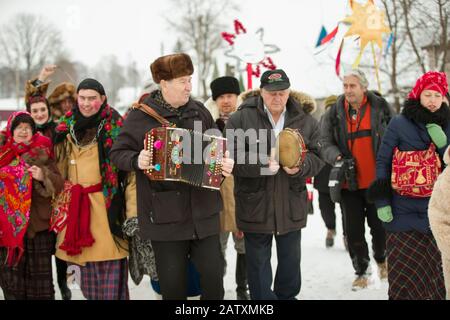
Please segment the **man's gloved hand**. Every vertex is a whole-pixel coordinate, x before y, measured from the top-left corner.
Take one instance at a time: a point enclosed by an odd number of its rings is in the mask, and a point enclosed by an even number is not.
[[[387,223],[391,222],[393,219],[392,211],[391,206],[388,205],[377,209],[377,214],[379,219],[384,222]]]
[[[439,125],[432,123],[430,123],[425,125],[429,134],[432,140],[438,148],[442,148],[446,146],[447,142],[447,137],[445,133]]]

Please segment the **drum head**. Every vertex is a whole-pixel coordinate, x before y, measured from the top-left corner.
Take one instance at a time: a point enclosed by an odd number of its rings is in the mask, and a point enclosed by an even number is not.
[[[293,130],[289,130],[285,129],[285,130],[281,131],[277,139],[277,145],[279,153],[279,162],[282,166],[292,168],[299,165],[302,157],[302,148],[300,139],[297,132]]]

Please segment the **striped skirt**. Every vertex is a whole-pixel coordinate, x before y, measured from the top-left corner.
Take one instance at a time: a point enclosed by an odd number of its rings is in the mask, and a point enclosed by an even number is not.
[[[24,254],[16,267],[9,267],[5,265],[0,266],[0,286],[4,292],[5,299],[24,300],[54,300],[55,296],[52,274],[52,255],[55,245],[55,238],[53,234],[47,231],[36,233],[35,238],[29,239],[26,235],[24,239]]]
[[[443,274],[441,255],[434,238],[432,234],[424,234],[417,231],[407,231],[409,232],[387,233],[387,256],[388,272],[389,290],[388,294],[390,299],[399,300],[440,300],[445,298],[446,293]]]
[[[122,259],[109,261],[93,262],[89,262],[84,266],[80,267],[81,282],[80,286],[84,297],[89,300],[129,300],[128,277],[128,263],[126,258]]]

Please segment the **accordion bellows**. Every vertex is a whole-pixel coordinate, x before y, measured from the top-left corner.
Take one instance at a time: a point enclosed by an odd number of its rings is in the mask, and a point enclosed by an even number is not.
[[[145,149],[150,151],[151,155],[151,162],[150,164],[153,168],[149,170],[145,170],[145,174],[152,180],[167,181],[177,181],[184,182],[199,187],[214,189],[219,191],[222,180],[222,162],[226,149],[226,139],[222,137],[211,136],[185,129],[168,127],[159,127],[153,129],[145,135]]]

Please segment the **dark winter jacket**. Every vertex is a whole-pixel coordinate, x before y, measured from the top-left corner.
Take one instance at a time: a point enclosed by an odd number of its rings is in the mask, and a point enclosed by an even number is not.
[[[420,101],[407,101],[401,115],[395,116],[389,124],[382,142],[377,158],[377,166],[376,175],[377,179],[368,190],[368,195],[371,200],[375,201],[377,207],[380,208],[389,205],[391,206],[394,219],[389,223],[384,223],[386,230],[393,232],[401,232],[413,230],[419,231],[425,233],[430,232],[429,222],[427,213],[428,209],[429,198],[414,198],[400,195],[391,190],[391,183],[392,161],[395,146],[401,151],[410,151],[427,150],[432,142],[425,126],[428,123],[435,123],[441,125],[447,136],[447,145],[441,149],[437,149],[442,162],[444,152],[450,142],[450,126],[448,125],[450,118],[450,111],[445,104],[437,111],[433,114],[429,111],[420,105]]]
[[[122,130],[113,146],[110,155],[111,159],[119,169],[127,171],[136,171],[138,216],[141,238],[159,241],[173,241],[195,239],[201,239],[220,233],[219,213],[222,208],[222,200],[219,191],[197,188],[181,182],[152,181],[138,167],[137,162],[138,156],[144,145],[145,134],[154,128],[162,126],[156,120],[139,110],[132,110],[125,121]],[[188,103],[178,109],[179,115],[159,105],[153,98],[153,93],[143,101],[168,121],[176,124],[178,128],[194,129],[194,121],[201,121],[203,131],[215,127],[212,117],[206,108],[199,102],[190,99]]]
[[[324,115],[321,125],[321,133],[322,157],[329,164],[334,165],[336,160],[339,155],[346,157],[351,157],[351,153],[348,147],[348,131],[344,104],[346,96],[342,95],[338,97],[336,104],[332,105]],[[371,107],[371,132],[374,154],[377,154],[384,132],[393,114],[391,109],[386,100],[370,91],[367,91],[367,97]]]
[[[322,193],[330,193],[329,182],[329,178],[332,167],[327,163],[326,162],[324,166],[322,169],[314,178],[314,180],[313,185],[315,189]]]
[[[304,110],[308,107],[298,102],[304,100],[304,96],[292,91],[287,103],[284,128],[299,129],[305,141],[308,152],[298,174],[290,176],[282,168],[274,175],[262,175],[261,169],[268,166],[259,157],[257,164],[249,164],[250,150],[249,139],[239,136],[234,138],[234,152],[235,166],[233,172],[235,180],[235,195],[237,226],[240,231],[258,233],[274,233],[278,235],[298,230],[306,226],[307,212],[307,198],[306,179],[317,174],[323,166],[323,162],[319,157],[320,148],[318,122]],[[256,144],[258,152],[264,152],[267,157],[270,153],[270,146],[275,146],[275,140],[270,121],[264,110],[263,102],[259,89],[243,95],[243,103],[228,121],[226,129],[243,129],[244,132],[250,129],[266,129],[267,133],[259,132]],[[245,153],[245,164],[239,163],[239,157]],[[268,146],[265,150],[263,146]]]

